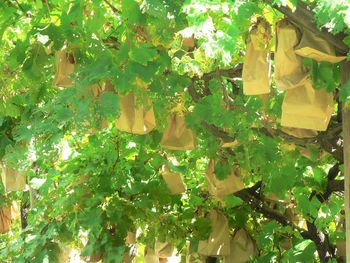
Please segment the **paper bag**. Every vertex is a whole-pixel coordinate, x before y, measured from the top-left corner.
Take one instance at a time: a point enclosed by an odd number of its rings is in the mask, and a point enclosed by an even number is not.
[[[125,240],[126,244],[131,245],[136,244],[136,233],[134,232],[128,231],[127,233],[126,242]]]
[[[208,167],[205,173],[206,178],[208,183],[208,189],[211,195],[221,198],[227,195],[234,193],[243,189],[244,189],[244,184],[241,179],[240,180],[239,174],[237,169],[233,168],[232,169],[231,175],[226,178],[222,180],[217,179],[214,172],[216,164],[214,160],[210,160],[209,163]]]
[[[135,95],[132,93],[128,93],[130,94],[124,96],[120,96],[120,117],[117,119],[115,124],[117,129],[130,133],[135,134],[146,134],[152,131],[156,126],[154,113],[153,108],[151,102],[148,98],[143,99],[142,105],[138,105],[136,99]]]
[[[183,193],[186,191],[186,187],[179,173],[174,173],[170,171],[168,166],[163,164],[161,173],[164,180],[170,192],[175,195]]]
[[[182,40],[182,44],[185,48],[189,49],[193,49],[196,45],[195,38],[194,39],[193,34],[191,37],[183,38]]]
[[[291,24],[291,23],[284,19],[277,23],[276,35],[276,39],[275,64],[275,82],[278,89],[282,90],[286,90],[294,88],[301,85],[305,80],[308,74],[307,70],[303,66],[303,58],[297,55],[294,50],[295,46],[299,43],[300,39],[300,34],[297,28]]]
[[[135,257],[135,255],[132,255],[128,253],[124,253],[122,261],[122,263],[133,263],[133,261]]]
[[[163,135],[160,145],[165,148],[173,150],[193,150],[196,146],[196,138],[192,130],[187,128],[184,115],[179,113],[172,113],[168,118],[168,125]]]
[[[342,258],[344,261],[345,263],[346,255],[346,240],[344,239],[338,238],[336,241],[336,254],[337,256]],[[346,218],[342,217],[341,218],[338,222],[336,226],[337,233],[338,232],[345,232],[345,226],[346,224],[345,219]]]
[[[293,128],[287,127],[285,127],[281,129],[283,132],[294,137],[299,138],[312,138],[317,136],[318,134],[318,132],[314,130],[307,129]]]
[[[158,253],[159,258],[167,258],[172,256],[174,252],[175,249],[174,246],[167,242],[161,242],[157,241],[155,245],[155,251],[157,255]]]
[[[312,87],[312,82],[308,78],[304,85],[298,87],[287,91],[282,106],[282,113],[281,124],[282,126],[315,130],[318,131],[324,131],[327,129],[333,110],[333,93],[327,93],[324,89],[316,90]]]
[[[244,60],[242,76],[243,84],[243,93],[246,95],[258,95],[263,94],[270,93],[270,84],[271,64],[269,52],[268,48],[261,45],[259,37],[261,36],[261,32],[259,30],[268,30],[263,27],[257,27],[252,30],[248,38],[247,47],[247,51]]]
[[[160,263],[159,261],[159,257],[155,251],[155,250],[148,247],[145,247],[144,254],[144,263]]]
[[[134,258],[136,257],[137,253],[137,246],[138,245],[134,244],[130,246],[129,247],[129,251],[124,253],[122,261],[122,263],[130,263],[134,262]]]
[[[216,210],[212,210],[209,214],[208,217],[211,223],[212,231],[208,239],[209,240],[200,240],[198,246],[198,254],[205,256],[226,256],[230,254],[230,238],[228,221],[224,215],[220,212]]]
[[[60,243],[59,245],[58,243],[59,248],[58,263],[64,263],[71,262],[70,256],[71,250],[71,248],[67,245],[65,245]]]
[[[333,46],[319,35],[313,33],[306,29],[303,29],[302,37],[299,45],[295,48],[295,53],[300,56],[310,58],[314,60],[319,62],[324,61],[332,63],[337,63],[345,59],[347,56],[336,56],[334,46]]]
[[[193,253],[186,255],[186,263],[206,263],[206,260],[204,256],[201,256],[196,253]]]
[[[25,189],[26,183],[26,177],[25,172],[16,170],[2,163],[1,166],[1,174],[2,182],[4,186],[5,190],[5,192],[19,191],[23,191]]]
[[[220,142],[220,146],[223,148],[232,148],[236,147],[240,145],[239,141],[235,139],[233,140],[229,140],[221,139]]]
[[[84,260],[85,262],[92,263],[96,263],[102,260],[103,260],[104,256],[103,252],[96,252],[96,251],[89,256],[82,256],[81,254],[81,256]],[[85,246],[84,250],[91,244],[89,240]]]
[[[337,250],[336,255],[340,257],[345,258],[346,256],[346,241],[344,240],[337,240],[336,243],[336,248]]]
[[[74,82],[70,79],[70,74],[74,73],[75,67],[75,59],[73,55],[74,54],[69,53],[64,49],[61,50],[56,52],[56,72],[54,80],[54,85],[60,87],[70,87],[74,86]]]
[[[5,208],[1,208],[0,211],[0,233],[5,233],[9,231],[10,229],[12,216],[11,211],[11,207],[7,207]]]
[[[223,261],[225,263],[244,263],[248,261],[253,257],[257,256],[258,255],[258,251],[255,242],[252,238],[245,230],[241,229],[237,231],[236,231],[231,239],[230,244],[230,255],[226,256]]]
[[[306,220],[300,215],[297,212],[294,207],[290,206],[291,207],[287,207],[285,211],[285,215],[289,221],[294,222],[292,223],[296,225],[300,228],[302,228],[306,230],[308,229],[307,226]]]

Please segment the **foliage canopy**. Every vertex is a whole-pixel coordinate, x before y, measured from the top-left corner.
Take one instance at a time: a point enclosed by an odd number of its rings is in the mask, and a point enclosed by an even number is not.
[[[210,225],[204,215],[215,207],[225,214],[232,229],[245,228],[256,241],[260,253],[255,262],[323,262],[340,260],[335,243],[345,237],[339,226],[343,219],[343,168],[341,124],[341,102],[345,103],[350,93],[349,81],[341,86],[339,64],[320,63],[310,60],[304,62],[311,72],[315,88],[336,93],[334,111],[328,130],[312,138],[296,138],[284,132],[280,124],[281,108],[284,92],[278,92],[272,82],[273,91],[268,98],[243,95],[241,73],[249,28],[258,17],[263,18],[275,29],[275,23],[284,17],[285,10],[295,8],[297,1],[253,1],[188,0],[184,1],[136,0],[63,0],[6,0],[0,2],[0,160],[17,169],[26,171],[30,191],[5,193],[2,189],[0,205],[5,208],[14,200],[20,203],[22,210],[22,225],[14,224],[10,233],[0,235],[0,262],[58,262],[60,244],[72,246],[84,254],[103,253],[105,262],[120,262],[126,249],[125,240],[128,231],[142,230],[138,242],[149,246],[157,240],[172,242],[184,256],[190,241],[194,249],[200,240],[208,237]],[[135,135],[119,131],[113,123],[120,114],[120,96],[132,91],[139,99],[147,96],[152,100],[157,128],[146,135]],[[345,1],[320,0],[299,2],[315,19],[316,28],[344,34],[340,46],[350,45],[349,31],[350,19],[350,5]],[[197,148],[189,151],[165,150],[160,144],[169,114],[179,105],[186,110],[186,123],[197,135]],[[225,179],[233,164],[239,170],[246,189],[221,199],[209,195],[204,174],[210,159],[218,160],[221,164],[215,171],[219,180]],[[55,54],[66,45],[77,66],[72,76],[74,87],[60,88],[53,85],[56,68]],[[182,175],[187,188],[185,195],[171,195],[159,171],[164,163]],[[97,97],[93,93],[90,86],[107,82],[114,88]],[[299,218],[296,222],[285,214],[287,206],[292,206]],[[221,148],[222,141],[235,141],[233,147]],[[297,225],[300,218],[306,219],[307,229]],[[86,235],[89,242],[85,248],[81,242],[81,235]],[[282,243],[291,239],[291,246],[285,248]]]

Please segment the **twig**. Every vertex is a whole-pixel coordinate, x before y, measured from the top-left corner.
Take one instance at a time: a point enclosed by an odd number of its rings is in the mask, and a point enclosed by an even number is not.
[[[104,1],[112,10],[115,14],[120,15],[121,13],[121,11],[116,8],[112,3],[107,0],[104,0]]]

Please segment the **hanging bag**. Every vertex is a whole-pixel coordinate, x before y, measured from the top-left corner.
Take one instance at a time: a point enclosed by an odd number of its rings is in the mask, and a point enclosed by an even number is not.
[[[292,222],[292,223],[296,225],[300,228],[307,230],[308,230],[306,221],[302,216],[298,214],[294,206],[292,205],[290,205],[286,208],[285,213],[284,213],[288,220]]]
[[[293,128],[287,127],[285,127],[281,129],[283,132],[294,137],[299,138],[313,138],[317,136],[318,134],[318,132],[314,130],[307,129]]]
[[[224,257],[223,263],[244,263],[249,261],[252,257],[256,257],[258,254],[258,252],[255,241],[252,238],[244,229],[238,229],[240,230],[236,231],[231,239],[230,244],[230,255]]]
[[[175,195],[180,194],[186,192],[186,187],[184,183],[180,174],[178,173],[174,173],[170,171],[168,166],[167,165],[163,165],[162,168],[161,173],[164,180],[171,194]]]
[[[159,257],[155,251],[155,250],[148,247],[145,247],[144,254],[144,263],[160,263],[159,261]]]
[[[166,149],[177,150],[193,150],[196,146],[196,138],[194,132],[190,129],[187,128],[184,114],[181,111],[176,113],[172,113],[168,118],[168,125],[166,129],[163,134],[160,145]]]
[[[157,241],[155,245],[155,251],[159,258],[167,258],[172,256],[174,252],[175,249],[174,246],[167,242],[161,242]]]
[[[56,61],[56,72],[54,80],[54,85],[60,87],[70,87],[74,86],[74,83],[70,77],[71,74],[74,73],[75,69],[75,59],[73,54],[66,51],[66,47],[61,50],[57,51],[55,55]]]
[[[270,27],[266,22],[261,21],[255,26],[254,26],[249,35],[247,43],[247,49],[246,54],[244,60],[242,76],[243,84],[243,93],[246,95],[257,95],[270,93],[270,81],[271,67],[269,47],[269,42],[271,38]]]
[[[345,261],[347,255],[346,250],[346,240],[344,239],[339,239],[339,237],[336,241],[336,250],[337,248],[336,254],[339,258],[340,257]],[[337,223],[336,230],[339,232],[345,232],[345,219],[343,218]]]
[[[209,214],[208,217],[210,221],[212,227],[212,231],[208,239],[209,240],[200,240],[198,246],[198,254],[205,256],[226,256],[230,254],[230,240],[228,220],[221,212],[216,210],[212,210]]]
[[[25,172],[16,170],[2,163],[0,166],[1,168],[1,174],[2,182],[4,186],[5,190],[5,192],[19,191],[23,191],[25,189],[26,183],[26,177]]]
[[[208,189],[211,195],[215,196],[219,198],[222,198],[227,195],[232,194],[243,189],[244,189],[244,184],[240,178],[239,174],[237,169],[233,168],[232,169],[231,173],[228,177],[223,180],[221,180],[217,179],[215,173],[214,174],[216,164],[214,160],[210,160],[206,171],[205,174],[208,184]]]
[[[275,81],[276,85],[279,90],[288,90],[299,86],[303,84],[306,79],[308,74],[307,70],[303,66],[303,61],[302,57],[298,56],[294,50],[295,46],[299,44],[300,38],[300,34],[297,28],[293,25],[287,20],[283,19],[277,23],[276,28],[276,38],[275,65]]]
[[[333,93],[327,93],[325,89],[315,90],[312,85],[312,81],[308,78],[306,82],[303,85],[291,90],[287,90],[282,105],[282,110],[281,125],[283,126],[296,128],[309,129],[319,131],[324,131],[327,129],[333,110]]]
[[[11,211],[11,207],[7,207],[5,208],[1,208],[0,211],[0,233],[6,233],[10,230],[12,215]]]
[[[152,105],[150,100],[148,97],[144,97],[141,102],[141,105],[138,105],[136,96],[132,93],[128,94],[120,97],[120,115],[115,124],[117,129],[124,131],[129,133],[142,135],[151,132],[156,126],[154,113]]]
[[[310,58],[314,60],[319,62],[323,61],[331,63],[337,63],[345,59],[347,56],[336,56],[334,47],[328,42],[320,36],[313,33],[307,29],[303,29],[301,41],[295,50],[295,53],[300,56]]]

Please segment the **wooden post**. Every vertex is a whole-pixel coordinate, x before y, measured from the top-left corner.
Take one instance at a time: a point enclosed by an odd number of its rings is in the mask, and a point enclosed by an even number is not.
[[[343,138],[344,165],[344,192],[345,190],[344,196],[345,210],[346,246],[346,263],[350,263],[350,106],[343,105],[342,112],[342,116]],[[350,78],[350,62],[343,62],[341,66],[342,84],[345,84]]]

